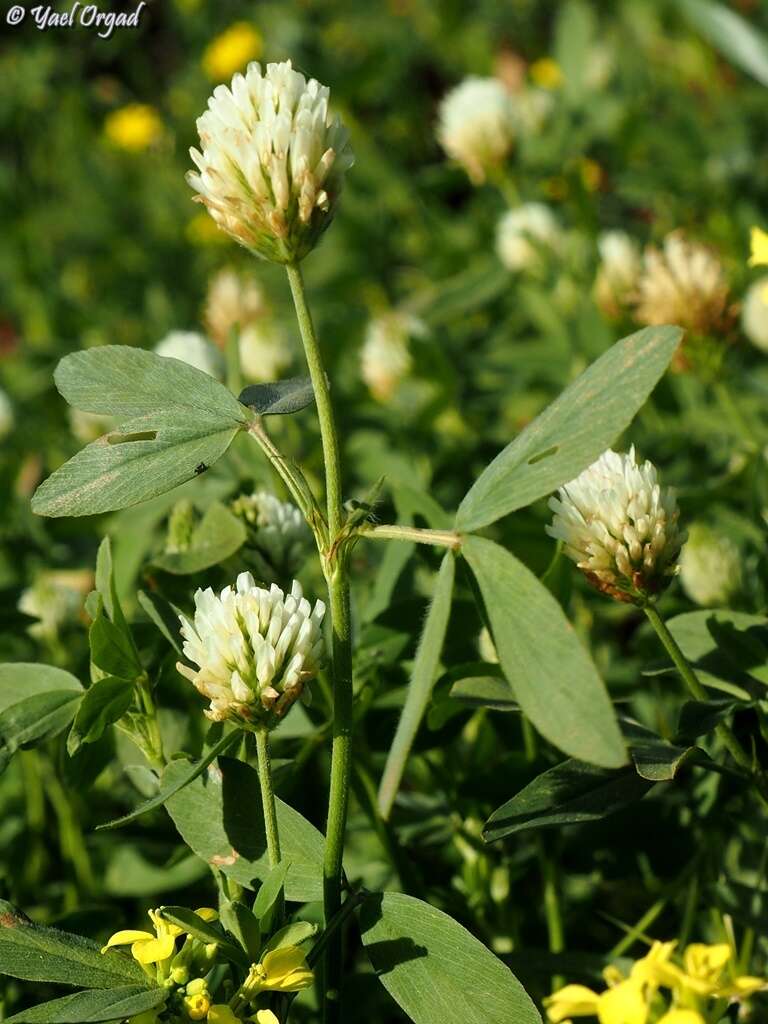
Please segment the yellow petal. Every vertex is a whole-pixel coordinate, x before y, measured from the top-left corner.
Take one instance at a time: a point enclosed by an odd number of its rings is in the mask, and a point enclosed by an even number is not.
[[[152,940],[154,937],[151,933],[138,930],[124,930],[116,932],[110,937],[106,945],[100,950],[103,954],[110,948],[115,946],[131,944],[144,941]]]
[[[279,985],[281,990],[293,990],[293,986],[298,982],[298,987],[302,988],[311,983],[313,976],[307,964],[303,951],[298,946],[287,946],[267,953],[263,960],[262,965],[267,977],[264,987],[273,988]],[[284,988],[288,984],[291,988]]]
[[[646,956],[636,961],[631,970],[630,975],[631,979],[640,984],[644,983],[657,985],[665,983],[665,978],[670,977],[666,969],[670,958],[677,944],[676,941],[663,942],[655,941]]]
[[[751,228],[750,241],[751,254],[749,260],[749,265],[752,266],[764,265],[768,264],[768,233],[760,228],[755,226]]]
[[[149,964],[161,962],[173,954],[175,946],[175,937],[171,935],[164,935],[156,938],[152,937],[134,943],[132,947],[132,955],[140,964]]]
[[[277,1017],[271,1010],[264,1009],[259,1011],[250,1019],[257,1024],[279,1024],[279,1021]]]
[[[724,997],[745,997],[768,987],[768,981],[762,978],[751,976],[738,976],[717,992],[717,995]]]
[[[697,1011],[689,1009],[673,1009],[664,1014],[656,1024],[705,1024],[705,1020]]]
[[[225,1004],[216,1004],[211,1006],[208,1012],[207,1019],[208,1024],[240,1024],[239,1020],[229,1006]]]
[[[544,1000],[548,1019],[553,1024],[564,1024],[567,1018],[574,1016],[587,1016],[596,1014],[599,1000],[598,994],[584,985],[570,984],[557,991]]]
[[[687,973],[692,977],[713,982],[717,980],[724,967],[731,958],[732,952],[731,947],[727,944],[708,945],[700,943],[688,945],[684,954],[684,963]]]
[[[633,980],[627,980],[601,994],[598,1001],[597,1013],[600,1024],[646,1024],[648,1013],[648,1008],[640,985]]]
[[[205,907],[203,908],[199,908],[195,910],[195,914],[205,921],[208,922],[216,921],[218,918],[218,912],[212,908]]]

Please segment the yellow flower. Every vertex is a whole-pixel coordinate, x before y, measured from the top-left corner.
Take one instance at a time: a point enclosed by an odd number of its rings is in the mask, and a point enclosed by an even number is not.
[[[642,985],[635,980],[630,978],[610,988],[600,995],[598,1002],[597,1013],[600,1024],[645,1024],[649,1009],[644,994]]]
[[[548,1020],[554,1024],[560,1024],[572,1017],[596,1015],[599,999],[599,995],[584,985],[569,984],[554,993],[544,1000]]]
[[[234,73],[242,69],[249,61],[257,59],[261,54],[263,47],[262,37],[256,29],[247,22],[242,21],[233,24],[210,43],[203,54],[202,67],[208,77],[212,80],[226,80],[231,78]]]
[[[251,998],[262,991],[296,992],[312,984],[314,976],[306,961],[304,954],[298,946],[286,946],[267,953],[261,962],[251,966],[248,976],[242,990]]]
[[[768,265],[768,232],[756,226],[752,226],[750,236],[750,247],[751,251],[749,261],[750,266]]]
[[[206,1020],[210,1024],[241,1024],[240,1020],[229,1006],[225,1004],[215,1004],[210,1007]]]
[[[705,1021],[701,1014],[694,1010],[688,1009],[672,1009],[663,1015],[656,1024],[705,1024]]]
[[[279,1021],[276,1015],[270,1010],[260,1010],[252,1017],[249,1019],[256,1024],[279,1024]]]
[[[113,145],[130,152],[141,152],[159,140],[163,131],[162,121],[154,108],[145,104],[129,104],[109,114],[105,120],[104,131],[107,138]]]
[[[558,63],[553,59],[549,57],[545,57],[539,59],[532,63],[529,69],[530,75],[532,80],[536,85],[546,89],[556,89],[562,84],[564,77],[561,69]]]
[[[163,919],[158,910],[149,910],[149,916],[154,926],[155,934],[139,930],[121,930],[111,936],[107,943],[101,950],[102,954],[113,947],[130,944],[132,956],[142,965],[160,963],[174,954],[176,938],[183,933],[184,929]],[[201,908],[194,912],[205,921],[215,920],[218,915],[212,908]]]

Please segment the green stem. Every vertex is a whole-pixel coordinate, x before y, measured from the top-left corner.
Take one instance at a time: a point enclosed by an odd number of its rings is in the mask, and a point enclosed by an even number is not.
[[[270,867],[274,868],[280,863],[281,857],[276,807],[272,779],[268,729],[262,726],[256,729],[257,760],[268,854]]]
[[[421,529],[405,525],[385,525],[366,526],[362,531],[363,536],[373,539],[389,539],[435,545],[457,550],[461,547],[462,541],[461,535],[453,531],[426,529]]]
[[[144,712],[144,725],[149,747],[145,752],[153,767],[160,771],[164,769],[166,762],[163,747],[162,736],[157,715],[157,710],[148,676],[144,673],[137,681],[140,702]]]
[[[350,787],[352,720],[353,703],[350,604],[348,573],[345,551],[334,546],[343,525],[341,475],[339,446],[328,382],[304,290],[303,278],[298,265],[289,263],[286,268],[316,401],[324,456],[329,547],[323,554],[323,567],[328,587],[331,619],[333,687],[333,730],[329,800],[324,863],[324,911],[326,924],[334,918],[341,906],[342,860]],[[328,1022],[337,1020],[340,1012],[339,993],[341,981],[342,957],[341,933],[336,933],[326,949],[324,974],[325,986],[324,1019]]]
[[[546,851],[543,841],[539,835],[537,839],[537,846],[542,874],[543,888],[543,901],[547,926],[549,949],[550,953],[557,954],[562,953],[565,948],[565,940],[560,901],[559,888],[556,864]],[[552,990],[556,991],[565,984],[565,979],[558,975],[552,977]]]
[[[682,678],[697,701],[704,701],[708,699],[706,691],[654,605],[650,604],[644,606],[645,613]],[[752,775],[753,768],[751,759],[727,724],[721,721],[716,727],[715,732],[737,763]]]

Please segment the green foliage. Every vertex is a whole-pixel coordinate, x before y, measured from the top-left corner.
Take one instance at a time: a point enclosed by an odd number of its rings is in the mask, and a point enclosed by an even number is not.
[[[477,580],[505,675],[524,712],[541,733],[564,752],[603,767],[616,767],[626,762],[626,753],[611,705],[593,662],[554,598],[529,570],[511,554],[491,541],[470,536],[464,542],[462,552]]]
[[[120,986],[109,990],[79,992],[46,1002],[14,1015],[7,1019],[18,1024],[95,1024],[95,1022],[122,1021],[128,1016],[134,1016],[161,1006],[167,997],[165,992],[158,989],[151,991],[133,986]]]
[[[22,748],[39,743],[58,734],[67,728],[75,715],[82,695],[82,684],[67,671],[43,664],[14,663],[0,665],[0,770],[5,768],[13,755]]]
[[[539,1024],[541,1018],[522,987],[509,969],[464,928],[441,911],[412,897],[399,893],[387,893],[367,898],[360,909],[360,924],[364,945],[373,966],[385,988],[415,1024],[507,1024],[510,1018],[521,1024]]]

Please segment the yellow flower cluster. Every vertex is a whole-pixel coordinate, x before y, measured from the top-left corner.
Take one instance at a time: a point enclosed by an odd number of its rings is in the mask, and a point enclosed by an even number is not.
[[[210,43],[203,54],[202,61],[203,70],[211,81],[222,81],[230,79],[237,72],[244,68],[249,61],[257,59],[261,54],[263,47],[262,37],[252,25],[242,21],[233,24]]]
[[[112,145],[129,152],[137,153],[146,150],[160,139],[163,133],[163,124],[156,110],[151,106],[144,104],[129,104],[110,113],[105,120],[104,131],[106,138]]]
[[[203,944],[183,928],[165,919],[161,910],[150,910],[149,915],[155,931],[121,930],[112,935],[102,950],[102,955],[117,946],[130,945],[132,955],[149,976],[176,992],[187,1018],[192,1021],[203,1021],[207,1024],[238,1024],[244,1019],[255,1024],[280,1024],[271,1010],[258,1010],[254,1016],[242,1017],[227,1004],[214,1004],[205,979],[201,976],[189,978],[193,975],[207,973],[215,957],[217,943]],[[304,952],[298,946],[285,946],[267,952],[259,963],[251,965],[247,976],[237,993],[241,1007],[246,1008],[262,991],[297,992],[313,983],[314,975],[305,958]],[[156,1011],[150,1011],[130,1019],[129,1024],[159,1024]],[[194,912],[205,922],[215,921],[219,915],[211,908],[200,908]],[[181,950],[176,952],[176,939],[183,935],[189,936]]]
[[[677,957],[675,953],[677,942],[654,942],[647,955],[633,964],[628,977],[612,966],[603,971],[607,989],[598,993],[583,985],[569,984],[552,994],[545,1002],[547,1017],[551,1024],[568,1024],[575,1017],[596,1017],[600,1024],[707,1024],[707,1011],[720,1001],[721,1012],[728,1002],[745,998],[768,986],[766,979],[737,974],[731,946],[727,944],[708,945],[699,943],[691,944]]]

